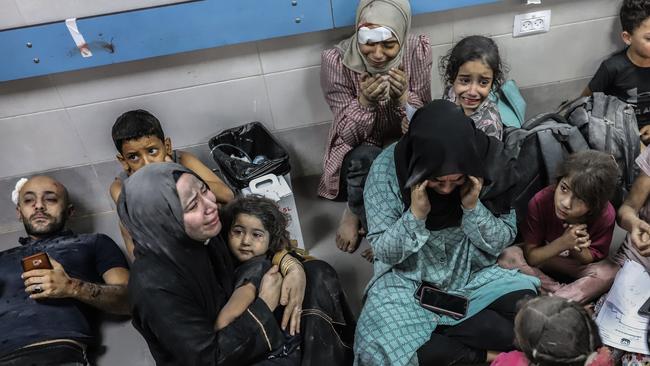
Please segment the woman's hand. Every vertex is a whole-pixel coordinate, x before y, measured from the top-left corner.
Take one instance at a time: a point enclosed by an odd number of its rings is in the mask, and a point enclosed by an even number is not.
[[[284,305],[285,308],[281,324],[281,327],[284,331],[289,323],[289,332],[292,336],[300,332],[300,325],[302,306],[306,285],[306,276],[303,267],[294,264],[284,278],[282,285],[281,297],[280,304]]]
[[[391,99],[399,101],[400,105],[405,105],[407,101],[408,95],[408,78],[405,72],[400,68],[391,68],[388,73],[389,78],[390,90],[390,95]]]
[[[467,180],[461,188],[460,195],[461,193],[461,203],[463,207],[467,210],[471,210],[475,208],[483,185],[483,178],[479,178],[472,176],[467,176]]]
[[[367,73],[364,73],[361,78],[361,93],[359,96],[359,103],[367,107],[375,104],[382,100],[386,99],[386,95],[390,87],[390,83],[387,75],[382,75],[372,76]]]
[[[282,283],[283,282],[281,274],[279,273],[278,266],[274,266],[266,272],[262,279],[261,283],[258,297],[264,301],[271,311],[274,311],[277,307],[279,303],[280,299]]]
[[[410,209],[412,213],[416,218],[420,220],[424,220],[427,216],[431,210],[431,206],[426,189],[429,181],[425,179],[425,181],[416,185],[411,188],[411,205]]]

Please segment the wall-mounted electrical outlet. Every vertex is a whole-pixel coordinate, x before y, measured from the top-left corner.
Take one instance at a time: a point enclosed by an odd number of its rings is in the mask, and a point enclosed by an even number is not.
[[[550,28],[551,18],[551,10],[544,10],[530,13],[516,15],[514,18],[513,33],[513,37],[520,37],[535,34],[548,32]]]

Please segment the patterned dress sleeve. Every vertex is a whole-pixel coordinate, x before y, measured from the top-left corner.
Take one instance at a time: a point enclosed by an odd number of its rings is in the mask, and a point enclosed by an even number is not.
[[[423,106],[431,101],[431,82],[432,60],[432,54],[429,37],[425,35],[419,35],[417,38],[417,45],[413,52],[411,72],[409,76],[409,96],[408,101],[411,106],[418,108]]]
[[[463,231],[469,239],[471,244],[482,252],[486,254],[486,258],[493,263],[504,248],[513,243],[517,232],[516,225],[516,215],[514,210],[507,214],[496,217],[479,201],[474,209],[470,210],[463,209],[463,216],[461,226]]]
[[[369,231],[367,237],[374,252],[375,260],[391,265],[396,265],[402,262],[411,255],[419,251],[428,241],[430,233],[426,228],[424,220],[418,220],[409,210],[403,211],[403,204],[397,186],[397,180],[394,174],[391,176],[389,172],[392,166],[388,160],[392,159],[392,155],[385,152],[375,160],[367,179],[364,191],[364,199]],[[388,152],[393,152],[392,148]]]
[[[333,125],[337,134],[347,145],[355,147],[366,141],[374,126],[375,116],[375,108],[362,106],[359,102],[355,84],[348,69],[344,66],[338,49],[334,48],[325,50],[321,53],[321,86],[326,100],[334,116]]]

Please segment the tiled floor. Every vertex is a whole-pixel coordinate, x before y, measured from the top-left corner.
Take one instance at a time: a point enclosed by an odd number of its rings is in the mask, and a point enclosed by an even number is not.
[[[309,176],[293,180],[292,184],[300,219],[304,242],[311,254],[331,264],[336,270],[353,311],[358,314],[361,308],[361,300],[364,288],[372,276],[372,265],[360,256],[361,252],[368,247],[367,241],[363,239],[359,249],[352,254],[342,252],[335,246],[335,234],[341,214],[345,207],[345,202],[335,202],[320,198],[316,194],[319,176]]]

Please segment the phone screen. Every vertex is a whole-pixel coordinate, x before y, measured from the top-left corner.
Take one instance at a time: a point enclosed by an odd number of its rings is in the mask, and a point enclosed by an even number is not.
[[[450,294],[431,288],[424,288],[422,293],[421,304],[434,308],[442,310],[463,316],[466,314],[468,301],[465,297]]]

